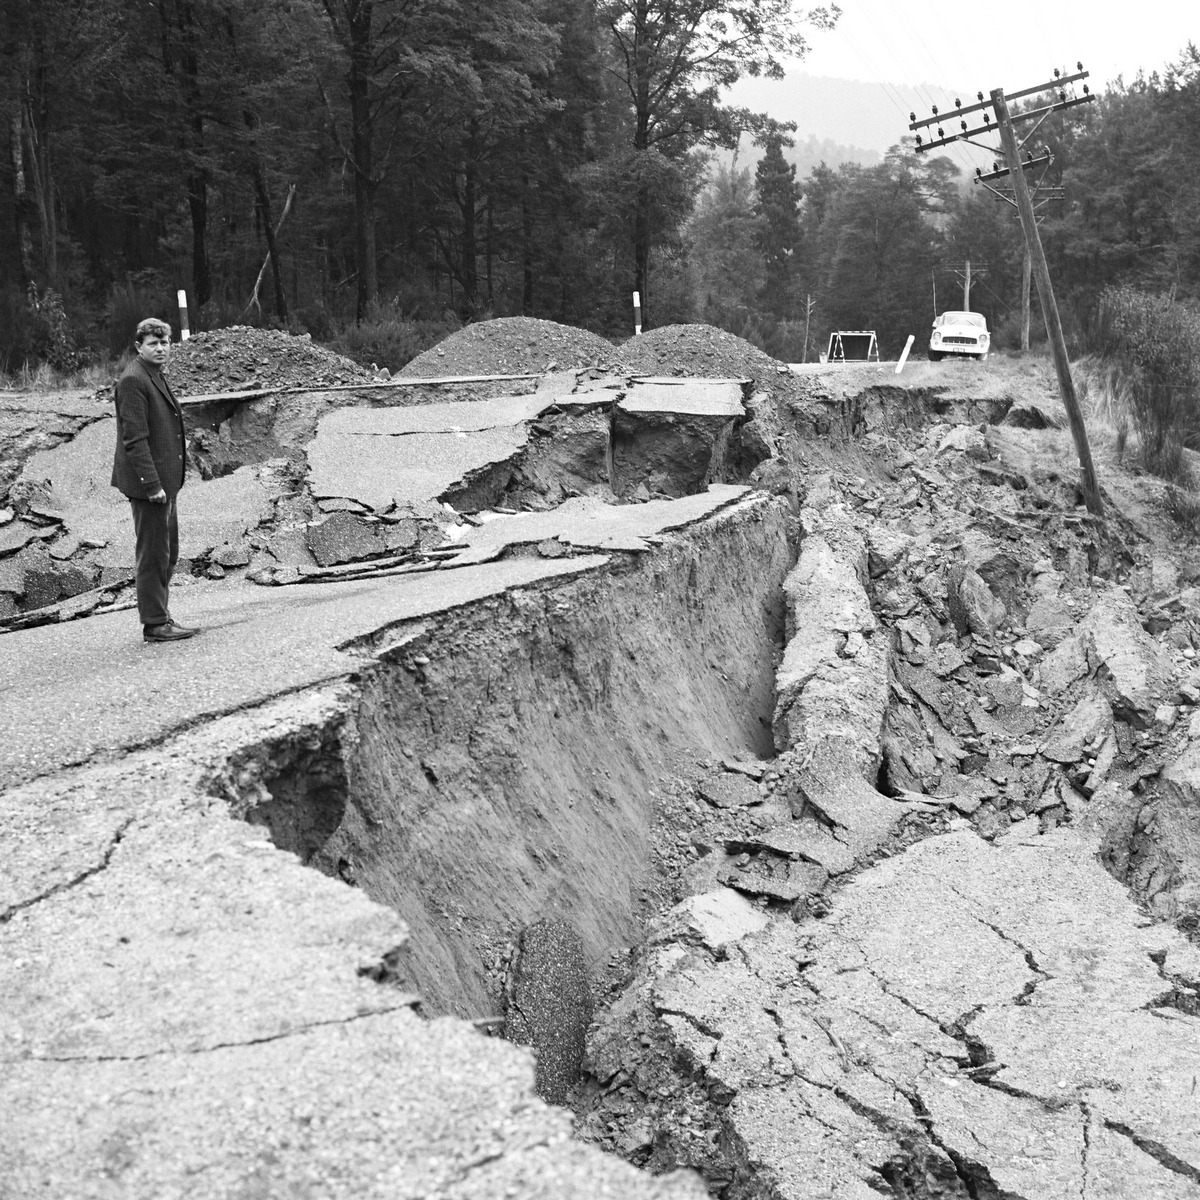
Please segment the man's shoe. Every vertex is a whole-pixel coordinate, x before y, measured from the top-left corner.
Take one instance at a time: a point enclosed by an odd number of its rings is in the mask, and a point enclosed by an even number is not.
[[[185,627],[171,621],[165,623],[151,626],[144,626],[144,642],[166,642],[182,640],[193,637],[198,633],[200,629]]]

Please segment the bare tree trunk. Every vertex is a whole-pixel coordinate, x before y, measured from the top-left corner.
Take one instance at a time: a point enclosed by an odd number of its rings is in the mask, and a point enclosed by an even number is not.
[[[23,110],[19,105],[11,120],[10,133],[10,152],[14,183],[14,205],[19,267],[22,283],[27,283],[35,279],[33,244],[29,221],[31,204],[27,189],[24,159]]]
[[[38,216],[42,260],[50,286],[57,286],[57,253],[53,187],[48,153],[43,139],[39,139],[32,100],[28,97],[23,103],[23,129],[27,152],[25,160],[26,172],[26,188]]]
[[[276,312],[281,322],[286,323],[288,318],[287,305],[283,284],[282,273],[277,251],[276,232],[272,222],[270,199],[261,163],[256,159],[252,169],[254,187],[258,205],[262,218],[268,256],[272,273],[275,294]],[[290,207],[291,194],[289,194],[288,207]]]
[[[374,206],[376,187],[373,158],[373,121],[370,103],[370,79],[372,52],[372,6],[367,0],[351,0],[346,6],[350,36],[350,64],[349,83],[351,118],[351,145],[353,162],[356,232],[355,242],[357,275],[356,320],[362,321],[378,298],[376,227]]]
[[[533,216],[528,193],[529,181],[526,176],[522,181],[521,215],[522,219],[522,270],[523,276],[522,299],[522,314],[527,316],[532,315],[534,304],[533,239]]]
[[[194,163],[201,163],[205,149],[205,127],[198,82],[199,64],[195,48],[195,28],[193,4],[188,0],[178,0],[174,6],[174,15],[180,47],[179,64],[182,73],[181,88],[189,116],[183,136],[184,149],[188,151]],[[211,273],[207,250],[207,170],[201,165],[196,165],[187,174],[185,184],[192,229],[192,289],[198,308],[211,300]],[[160,17],[164,23],[163,34],[164,67],[169,74],[175,73],[164,9],[160,6]]]
[[[462,238],[460,280],[463,290],[464,314],[470,316],[476,315],[478,308],[478,285],[477,266],[478,244],[476,209],[477,199],[477,179],[475,163],[469,161],[465,166],[463,174],[464,181],[461,205],[462,221]]]
[[[278,236],[290,212],[296,191],[296,184],[292,183],[289,188],[288,195],[279,221],[272,232],[269,225],[269,211],[264,214],[262,205],[259,206],[260,215],[267,222],[266,233],[268,244],[268,254],[257,276],[250,300],[243,312],[247,313],[252,307],[261,312],[259,296],[262,282],[269,265],[272,267],[276,294],[277,310],[282,321],[287,321],[286,302],[281,303],[283,299],[281,271],[275,248]],[[295,271],[293,277],[293,295],[298,295]],[[263,188],[265,194],[265,182]]]
[[[489,192],[486,207],[485,261],[486,277],[486,292],[489,312],[493,309],[494,303],[493,276],[493,245],[494,223],[494,204],[492,196]]]

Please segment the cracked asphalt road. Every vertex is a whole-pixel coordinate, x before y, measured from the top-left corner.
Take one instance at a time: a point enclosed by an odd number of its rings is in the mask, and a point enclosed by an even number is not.
[[[387,627],[518,588],[592,569],[608,560],[599,555],[553,560],[531,558],[367,582],[295,586],[268,590],[246,583],[194,583],[174,589],[173,606],[181,622],[202,626],[201,636],[172,645],[145,645],[135,613],[126,611],[4,635],[1,646],[7,667],[0,688],[0,789],[103,754],[150,744],[199,720],[254,705],[275,696],[357,673],[365,657],[341,650]]]

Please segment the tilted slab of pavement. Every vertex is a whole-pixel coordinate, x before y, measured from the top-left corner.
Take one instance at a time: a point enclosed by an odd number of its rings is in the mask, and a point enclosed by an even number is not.
[[[474,402],[445,403],[390,409],[341,409],[320,420],[315,440],[307,447],[310,487],[315,498],[351,498],[377,511],[432,500],[475,471],[517,456],[529,442],[529,423],[554,402],[551,396],[537,394]]]
[[[129,501],[110,484],[117,422],[107,415],[85,428],[70,443],[34,454],[26,463],[19,478],[26,483],[48,483],[54,503],[62,512],[66,530],[77,537],[107,544],[96,556],[103,564],[130,569],[134,560],[134,533]],[[197,558],[222,543],[236,541],[273,514],[271,492],[261,483],[255,467],[245,467],[227,476],[205,481],[191,473],[178,496],[181,558]]]
[[[748,496],[750,489],[735,485],[711,485],[705,493],[676,500],[657,500],[638,505],[613,506],[592,498],[574,498],[545,513],[521,513],[489,520],[457,541],[462,551],[448,561],[453,565],[465,565],[492,560],[515,546],[538,544],[544,554],[569,553],[571,549],[605,551],[650,549],[649,538],[680,528],[711,512]]]
[[[480,470],[519,458],[530,444],[532,422],[552,408],[609,406],[630,417],[707,419],[722,425],[744,416],[742,381],[650,378],[633,380],[624,388],[603,387],[574,392],[548,386],[533,394],[473,402],[452,402],[384,409],[344,408],[323,417],[308,451],[310,488],[316,498],[350,498],[378,512],[436,499]]]
[[[743,415],[743,380],[700,379],[667,377],[638,377],[631,381],[628,391],[617,405],[622,411],[645,414],[652,413],[689,415],[731,418]]]
[[[0,1106],[5,1135],[0,1145],[0,1195],[7,1200],[247,1196],[364,1198],[629,1197],[639,1200],[700,1200],[705,1190],[685,1176],[656,1180],[571,1141],[570,1116],[535,1099],[529,1052],[482,1036],[462,1021],[422,1019],[413,1012],[415,997],[388,977],[388,962],[407,937],[402,921],[361,893],[303,867],[205,793],[197,767],[248,731],[231,718],[195,739],[186,737],[109,766],[74,772],[2,795],[3,833],[35,831],[0,897]],[[297,719],[291,706],[257,714],[261,722]]]
[[[696,1092],[717,1098],[724,1143],[734,1148],[742,1178],[785,1200],[870,1196],[903,1177],[921,1180],[933,1190],[912,1194],[1001,1196],[1027,1200],[1089,1196],[1181,1198],[1200,1196],[1200,1136],[1195,1081],[1200,1071],[1200,1018],[1175,1002],[1179,982],[1200,976],[1200,953],[1170,926],[1147,923],[1125,888],[1104,871],[1088,841],[1069,828],[1042,834],[1031,819],[989,845],[971,829],[931,838],[864,871],[835,896],[822,921],[766,920],[728,890],[691,898],[661,921],[658,944],[592,1041],[591,1068],[602,1081],[616,1076],[618,1109],[599,1104],[593,1120],[603,1122],[623,1107],[654,1127],[666,1151],[705,1118],[694,1109]],[[691,926],[690,946],[680,949],[679,929]]]

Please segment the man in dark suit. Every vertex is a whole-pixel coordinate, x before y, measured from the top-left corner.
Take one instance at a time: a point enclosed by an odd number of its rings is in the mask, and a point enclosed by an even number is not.
[[[146,642],[169,642],[190,638],[199,631],[173,622],[168,605],[169,583],[178,558],[177,494],[183,484],[186,471],[186,442],[182,412],[162,371],[169,357],[171,328],[167,323],[151,318],[139,322],[135,336],[137,356],[121,375],[116,388],[117,439],[111,483],[130,499],[136,535],[136,583],[138,610]]]

